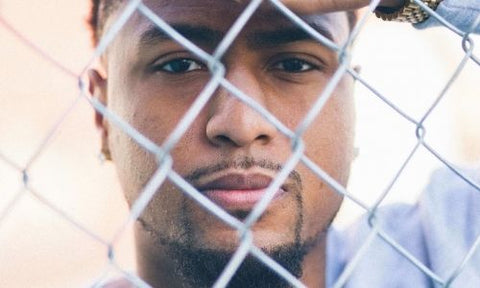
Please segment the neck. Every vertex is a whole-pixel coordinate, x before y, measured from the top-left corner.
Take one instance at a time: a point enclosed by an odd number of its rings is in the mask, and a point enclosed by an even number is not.
[[[324,233],[319,240],[311,249],[306,255],[303,262],[303,272],[302,276],[300,280],[309,288],[324,288],[326,281],[325,277],[326,269],[326,236]]]
[[[138,270],[139,276],[153,287],[158,288],[167,288],[188,287],[185,282],[185,275],[180,275],[177,268],[179,260],[175,258],[176,253],[171,252],[171,247],[163,245],[152,239],[152,235],[137,226],[136,233],[136,238]],[[322,235],[320,239],[311,245],[303,258],[301,263],[302,273],[299,280],[308,287],[315,288],[325,288],[325,282],[326,236]],[[250,284],[256,287],[277,287],[280,285],[266,282],[269,277],[264,275],[269,274],[277,280],[276,274],[270,272],[268,268],[264,271],[259,273],[259,278],[263,278],[264,282],[258,281],[264,284]],[[255,259],[249,259],[250,262],[255,261],[254,268],[246,268],[246,273],[249,275],[257,270],[261,271],[265,266]],[[249,287],[248,284],[242,284],[241,287]],[[198,287],[199,285],[192,284],[191,287]],[[205,264],[210,267],[215,265]],[[231,255],[228,255],[227,262]],[[252,283],[258,283],[253,280]]]
[[[137,269],[140,277],[150,285],[155,288],[168,288],[166,287],[178,288],[183,287],[177,277],[175,270],[175,263],[173,259],[169,257],[165,245],[154,244],[148,232],[144,232],[142,228],[136,227],[135,235],[137,256]]]

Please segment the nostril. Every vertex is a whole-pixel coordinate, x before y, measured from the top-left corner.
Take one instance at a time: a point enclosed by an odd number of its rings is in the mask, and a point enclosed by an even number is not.
[[[256,140],[262,143],[263,144],[265,144],[269,142],[270,140],[270,136],[269,136],[265,134],[260,134],[262,135],[258,135],[256,138]]]
[[[215,101],[206,124],[205,131],[209,142],[216,146],[240,147],[252,145],[256,143],[261,145],[265,145],[269,143],[276,132],[276,128],[254,110],[239,100],[231,97],[218,97]]]
[[[233,142],[228,136],[224,135],[219,135],[215,136],[215,139],[217,143],[224,143]]]

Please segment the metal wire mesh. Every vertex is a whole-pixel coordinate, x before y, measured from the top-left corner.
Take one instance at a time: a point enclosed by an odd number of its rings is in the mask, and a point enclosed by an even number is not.
[[[263,251],[254,245],[252,228],[264,213],[278,190],[299,163],[303,164],[332,189],[362,209],[367,215],[371,229],[366,240],[348,264],[339,278],[335,280],[334,287],[343,287],[349,280],[370,246],[375,245],[375,239],[381,239],[431,279],[438,287],[450,287],[472,258],[479,254],[480,234],[462,259],[455,259],[457,266],[449,275],[440,275],[401,245],[384,229],[377,210],[420,149],[425,149],[469,185],[480,192],[480,184],[457,168],[424,138],[428,129],[425,123],[446,96],[468,63],[480,64],[480,60],[474,54],[474,41],[471,36],[473,30],[480,25],[479,16],[469,31],[462,31],[446,21],[420,1],[414,0],[444,26],[460,37],[465,55],[450,78],[442,87],[440,92],[420,117],[414,117],[397,105],[351,67],[351,47],[379,1],[372,1],[345,42],[339,45],[326,38],[277,0],[264,1],[260,0],[251,0],[212,53],[207,53],[175,30],[140,0],[130,0],[123,8],[97,46],[91,59],[80,73],[73,72],[57,61],[47,52],[42,50],[0,16],[0,24],[53,66],[69,77],[78,80],[79,94],[62,113],[44,136],[37,148],[23,163],[19,163],[0,150],[0,161],[21,176],[22,187],[0,208],[0,228],[21,200],[28,195],[37,200],[64,220],[108,250],[109,263],[103,275],[92,282],[92,287],[100,287],[107,279],[108,273],[112,268],[137,287],[151,287],[136,274],[121,267],[116,259],[115,246],[124,236],[129,225],[137,220],[158,192],[161,185],[168,180],[203,207],[238,232],[240,244],[213,287],[226,287],[247,256],[252,256],[270,268],[294,287],[305,287],[298,279]],[[106,239],[77,220],[64,209],[42,195],[30,181],[31,168],[46,150],[52,139],[71,113],[85,100],[113,125],[120,129],[143,149],[155,155],[158,165],[156,170],[132,205],[129,216],[117,230],[112,238]],[[96,99],[91,97],[86,80],[87,70],[103,55],[134,13],[140,13],[181,45],[207,64],[212,76],[182,118],[162,143],[157,143],[147,137]],[[261,199],[243,221],[238,220],[201,193],[173,169],[174,160],[170,154],[220,87],[255,111],[291,141],[291,155],[281,168]],[[357,195],[353,195],[332,177],[319,165],[306,156],[303,136],[332,96],[344,75],[350,75],[361,85],[402,118],[416,127],[415,143],[386,188],[372,205],[365,202]],[[269,2],[292,22],[325,46],[337,53],[340,62],[338,68],[300,123],[292,131],[273,114],[228,80],[227,71],[221,60],[242,30],[263,2]]]

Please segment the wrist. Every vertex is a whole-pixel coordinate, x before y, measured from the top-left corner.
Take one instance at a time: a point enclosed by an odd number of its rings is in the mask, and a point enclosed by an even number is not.
[[[395,0],[385,0],[379,5],[375,11],[377,17],[387,21],[394,21],[414,23],[419,23],[424,21],[430,17],[430,14],[421,8],[421,6],[417,4],[412,0],[403,0],[403,5],[399,7],[395,8],[396,7],[383,6],[384,2],[388,5],[395,4],[391,1],[397,1]],[[420,0],[432,10],[436,10],[437,6],[444,0]]]

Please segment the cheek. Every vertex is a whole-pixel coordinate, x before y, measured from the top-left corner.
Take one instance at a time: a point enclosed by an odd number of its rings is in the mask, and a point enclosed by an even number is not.
[[[308,171],[304,179],[309,184],[304,186],[305,193],[303,206],[304,210],[302,238],[305,239],[318,239],[329,227],[340,207],[343,197],[332,189],[325,183],[319,180],[318,176]]]
[[[162,105],[153,96],[141,92],[137,89],[128,89],[127,85],[120,85],[117,83],[112,87],[120,87],[116,89],[110,89],[108,108],[125,123],[150,140],[160,146],[165,138],[173,128],[174,124],[168,121],[177,115],[167,114],[178,110],[172,109],[163,109],[167,105]],[[146,150],[145,148],[125,132],[124,128],[119,127],[112,122],[109,125],[109,145],[119,178],[129,204],[131,205],[157,168],[157,162],[154,155]]]
[[[157,90],[149,85],[136,85],[131,83],[122,85],[111,82],[111,86],[117,89],[109,89],[110,94],[108,105],[109,109],[136,130],[151,141],[160,146],[176,127],[194,100],[194,97],[187,97],[180,95],[176,95],[172,89],[162,89],[163,95],[158,95]],[[138,194],[153,174],[157,168],[157,163],[154,156],[143,148],[120,128],[110,123],[109,143],[112,155],[127,199],[131,204]],[[171,153],[174,160],[174,168],[178,173],[177,167],[184,166],[177,163],[188,163],[188,152],[196,147],[192,142],[197,141],[194,137],[200,134],[191,132],[199,127],[199,122],[197,118]]]
[[[157,166],[154,156],[149,153],[135,142],[131,137],[118,128],[112,128],[109,134],[109,141],[112,155],[120,182],[129,205],[133,204],[142,189],[156,170]]]
[[[348,181],[351,162],[353,158],[354,130],[354,121],[355,115],[354,111],[353,98],[350,82],[343,81],[336,91],[336,92],[328,102],[317,118],[308,129],[304,137],[306,145],[306,155],[318,166],[335,180],[345,187]],[[325,229],[335,215],[338,210],[342,200],[342,196],[333,190],[311,171],[306,168],[304,199],[306,231],[321,231],[318,229]]]
[[[306,155],[315,163],[343,186],[347,184],[350,166],[354,154],[353,150],[355,131],[355,113],[351,80],[346,79],[339,83],[334,95],[328,101],[314,121],[305,133],[304,138],[306,145]]]

